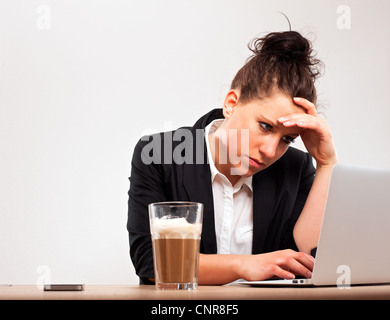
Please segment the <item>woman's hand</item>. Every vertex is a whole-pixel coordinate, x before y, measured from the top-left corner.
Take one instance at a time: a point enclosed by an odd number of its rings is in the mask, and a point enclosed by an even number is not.
[[[286,279],[292,279],[297,275],[301,275],[310,279],[314,264],[314,258],[308,254],[287,249],[268,253],[252,255],[207,254],[199,254],[199,284],[218,285],[228,283],[238,279],[253,280],[264,280],[278,277]]]
[[[300,275],[310,279],[314,265],[314,258],[306,253],[293,251],[294,250],[286,249],[288,250],[283,250],[262,254],[243,256],[239,259],[236,268],[238,277],[249,281],[256,280],[264,280],[276,277],[287,279],[291,279],[295,278],[295,275]]]
[[[279,118],[278,121],[286,127],[291,127],[296,126],[303,129],[300,135],[303,142],[309,154],[316,160],[317,168],[322,167],[333,167],[337,161],[337,156],[332,136],[329,128],[325,120],[318,118],[315,105],[309,101],[303,98],[294,98],[294,102],[305,110],[306,114],[298,113]]]

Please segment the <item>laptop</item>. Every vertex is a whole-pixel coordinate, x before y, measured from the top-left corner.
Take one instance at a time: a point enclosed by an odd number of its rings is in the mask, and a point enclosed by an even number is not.
[[[326,206],[321,228],[314,267],[311,279],[249,281],[239,280],[234,283],[257,286],[345,286],[361,284],[375,284],[390,283],[390,170],[364,167],[341,165],[336,165],[333,169]]]

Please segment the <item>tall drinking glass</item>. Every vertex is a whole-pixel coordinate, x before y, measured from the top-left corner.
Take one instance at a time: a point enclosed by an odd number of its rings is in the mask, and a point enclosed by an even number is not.
[[[156,288],[162,290],[192,290],[197,289],[198,283],[198,266],[199,250],[202,227],[203,209],[203,204],[194,202],[180,202],[167,202],[153,203],[149,205],[150,230],[152,239],[155,279]]]

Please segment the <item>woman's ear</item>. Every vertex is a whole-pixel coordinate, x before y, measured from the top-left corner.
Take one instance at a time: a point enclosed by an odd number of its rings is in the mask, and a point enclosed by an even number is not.
[[[239,96],[239,92],[236,90],[229,90],[225,98],[223,106],[223,114],[226,119],[230,118],[238,104]]]

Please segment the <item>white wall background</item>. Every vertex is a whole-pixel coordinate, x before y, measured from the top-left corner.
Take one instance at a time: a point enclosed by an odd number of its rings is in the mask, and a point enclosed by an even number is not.
[[[283,11],[289,18],[294,30],[315,34],[314,46],[327,67],[318,87],[322,108],[332,129],[341,162],[353,164],[390,168],[390,106],[389,102],[390,36],[390,0],[340,0],[325,1],[301,0],[272,1],[250,0],[141,0],[0,0],[0,283],[31,284],[44,281],[59,282],[80,282],[90,284],[138,284],[128,253],[128,237],[126,228],[128,179],[133,146],[146,130],[161,131],[192,124],[212,108],[220,107],[232,79],[250,53],[245,45],[259,33],[288,30],[287,21],[278,11]],[[339,5],[347,5],[350,10],[350,30],[344,11],[337,13]]]

